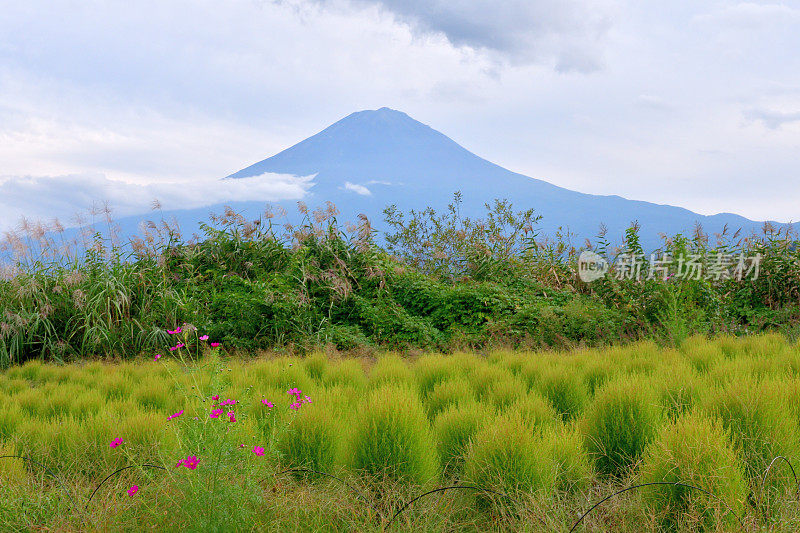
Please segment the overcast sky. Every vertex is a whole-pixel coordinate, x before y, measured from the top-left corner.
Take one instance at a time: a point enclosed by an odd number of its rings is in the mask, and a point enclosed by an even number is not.
[[[288,147],[354,111],[386,106],[398,109],[448,135],[473,152],[507,168],[575,190],[683,206],[700,213],[735,212],[754,219],[800,221],[800,3],[660,0],[200,0],[118,1],[0,0],[0,229],[23,214],[33,217],[68,214],[98,199],[109,199],[121,215],[138,211],[156,195],[170,207],[197,207],[210,199],[278,199],[302,196],[306,182],[276,175],[248,188],[216,184],[217,179]]]

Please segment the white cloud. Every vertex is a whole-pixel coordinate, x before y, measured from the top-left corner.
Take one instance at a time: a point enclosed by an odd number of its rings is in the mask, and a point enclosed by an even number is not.
[[[307,190],[313,186],[313,176],[303,177],[269,173],[255,177],[232,180],[205,180],[190,182],[167,182],[140,184],[111,179],[101,174],[54,176],[12,176],[0,177],[0,196],[3,200],[4,208],[0,217],[0,229],[5,230],[12,228],[22,217],[32,220],[40,219],[46,221],[59,217],[66,226],[76,213],[107,203],[116,217],[148,212],[154,200],[158,200],[164,210],[196,208],[220,203],[243,201],[261,201],[266,202],[301,199]]]
[[[769,128],[774,130],[788,124],[800,122],[800,112],[787,112],[762,109],[750,109],[745,112],[745,117],[753,121],[759,121]]]
[[[348,181],[349,182],[345,182],[343,189],[349,191],[351,191],[363,196],[371,196],[372,194],[370,190],[366,187],[362,185],[352,183]]]

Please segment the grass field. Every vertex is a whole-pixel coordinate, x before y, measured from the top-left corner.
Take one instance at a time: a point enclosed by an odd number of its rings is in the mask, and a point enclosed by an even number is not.
[[[0,373],[0,455],[29,458],[0,458],[0,529],[61,531],[174,529],[192,531],[409,531],[568,531],[594,503],[634,484],[652,484],[623,493],[599,505],[574,531],[797,531],[800,527],[798,488],[789,466],[779,456],[800,468],[800,347],[775,334],[738,338],[689,338],[676,349],[645,342],[621,347],[554,352],[495,351],[487,354],[420,355],[387,353],[373,360],[318,353],[308,357],[222,358],[213,347],[194,362],[182,347],[158,359],[54,365],[33,361]],[[427,491],[449,486],[459,487],[427,495],[403,509],[404,504]]]

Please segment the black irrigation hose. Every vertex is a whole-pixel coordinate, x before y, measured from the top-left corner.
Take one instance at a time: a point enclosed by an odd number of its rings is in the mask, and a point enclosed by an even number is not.
[[[592,511],[608,500],[629,491],[650,486],[667,486],[682,487],[699,491],[721,502],[732,515],[736,517],[740,524],[744,529],[744,521],[732,508],[719,497],[711,492],[699,487],[680,482],[661,481],[634,485],[619,490],[597,502],[581,515],[568,532],[572,533]],[[431,490],[415,497],[404,504],[391,518],[384,526],[384,530],[390,526],[402,512],[418,500],[429,495],[450,490],[475,490],[493,494],[510,499],[516,503],[515,499],[503,493],[486,488],[472,485],[452,485]],[[56,480],[67,495],[74,509],[79,509],[72,494],[60,479],[45,465],[26,456],[18,455],[2,455],[0,459],[14,458],[23,460],[41,468],[49,475]],[[308,472],[328,477],[338,481],[359,495],[362,499],[367,500],[363,493],[345,480],[329,473],[309,468],[300,467],[287,469],[276,473],[272,477],[293,472]],[[758,504],[760,506],[767,478],[775,463],[781,460],[788,465],[794,478],[798,491],[798,498],[800,498],[800,483],[793,465],[785,456],[776,456],[770,463],[762,478],[762,488]],[[133,468],[154,468],[166,471],[166,468],[158,465],[144,464],[140,465],[130,465],[114,471],[101,481],[89,497],[83,510],[87,509],[90,503],[97,492],[110,478],[123,471]],[[260,482],[266,481],[264,477]]]
[[[87,509],[89,505],[97,492],[110,478],[123,471],[128,469],[135,468],[142,468],[146,467],[150,468],[154,468],[166,471],[167,469],[161,466],[148,464],[144,464],[140,465],[131,465],[121,468],[110,474],[102,481],[98,485],[93,491],[87,501],[85,506]]]
[[[589,514],[596,508],[603,503],[625,492],[643,487],[664,485],[682,487],[697,490],[711,496],[721,502],[737,519],[744,529],[744,520],[729,506],[720,498],[714,494],[702,488],[679,482],[671,482],[663,481],[661,482],[652,482],[630,486],[616,492],[604,498],[595,504],[580,516],[578,520],[574,523],[568,533],[572,533],[585,518]]]
[[[798,499],[800,499],[800,482],[798,482],[798,478],[794,469],[790,461],[786,457],[778,455],[770,463],[765,472],[761,482],[761,490],[759,495],[759,499],[757,503],[757,508],[760,508],[766,483],[767,478],[775,462],[779,460],[783,460],[789,467],[794,478],[796,488],[797,486]]]
[[[435,493],[453,489],[462,489],[475,490],[495,494],[510,499],[516,503],[517,501],[513,498],[503,493],[482,487],[469,485],[455,485],[451,486],[443,487],[428,491],[414,498],[403,505],[384,526],[384,530],[407,508],[416,501],[424,497]]]
[[[60,479],[60,478],[53,473],[47,466],[26,456],[18,455],[2,455],[0,459],[14,458],[21,459],[41,468],[49,475],[56,480],[67,495],[74,509],[78,509],[78,507],[73,496],[69,490]]]

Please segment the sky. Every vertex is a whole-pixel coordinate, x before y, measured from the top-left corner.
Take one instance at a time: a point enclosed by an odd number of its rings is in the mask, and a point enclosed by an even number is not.
[[[126,1],[0,0],[0,229],[12,227],[21,218],[68,217],[105,199],[120,216],[145,211],[155,197],[168,209],[245,199],[269,201],[300,198],[309,187],[307,177],[271,175],[240,185],[218,179],[295,144],[354,111],[389,106],[439,130],[478,155],[511,170],[575,190],[681,206],[703,214],[733,212],[757,220],[799,221],[800,213],[800,2],[601,0],[212,0]]]

